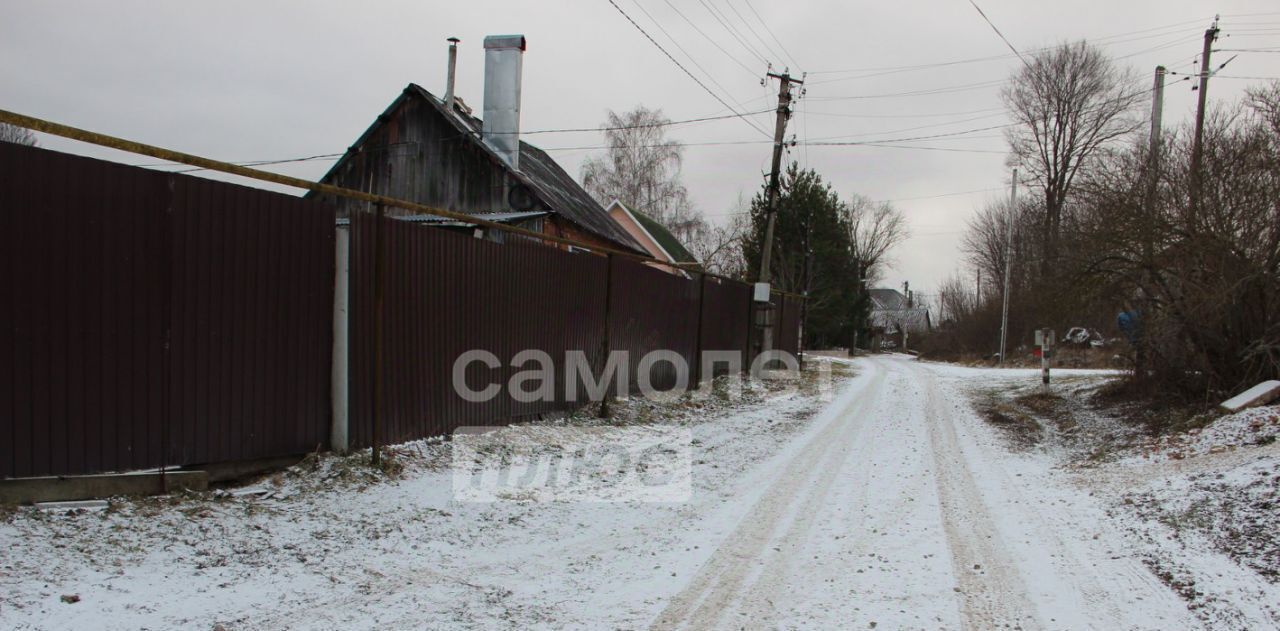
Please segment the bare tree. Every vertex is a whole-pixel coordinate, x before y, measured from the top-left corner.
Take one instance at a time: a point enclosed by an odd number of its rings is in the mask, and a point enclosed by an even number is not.
[[[707,271],[730,277],[745,277],[748,269],[742,250],[742,240],[750,227],[748,208],[750,204],[740,195],[727,225],[716,225],[698,219],[683,241],[687,248],[702,264]]]
[[[1045,213],[1041,233],[1043,252],[1040,274],[1048,276],[1056,259],[1064,209],[1075,178],[1100,149],[1136,130],[1141,124],[1141,119],[1131,114],[1149,92],[1132,88],[1135,78],[1132,72],[1119,69],[1096,47],[1081,41],[1043,51],[1022,67],[1001,94],[1014,124],[1005,132],[1012,152],[1011,161],[1032,178],[1043,192]]]
[[[5,123],[0,123],[0,142],[6,142],[30,146],[37,146],[37,139],[34,133],[25,128],[19,127]]]
[[[878,281],[882,272],[882,264],[887,262],[887,255],[890,250],[908,237],[909,232],[905,218],[900,211],[887,202],[875,202],[864,196],[855,194],[845,206],[844,211],[850,238],[851,254],[865,274],[869,286]]]
[[[1030,282],[1026,262],[1040,258],[1039,241],[1036,236],[1039,226],[1043,225],[1043,212],[1039,205],[1026,201],[1019,202],[1016,210],[1012,210],[1007,200],[994,200],[988,202],[978,213],[967,222],[960,246],[972,268],[988,281],[989,294],[998,298],[1002,296],[1002,282],[1007,261],[1011,263],[1011,283],[1016,289]],[[1013,224],[1012,243],[1009,243],[1009,230],[1011,220]],[[1008,253],[1011,245],[1012,257]]]
[[[604,155],[589,158],[580,170],[584,186],[601,204],[607,204],[615,198],[646,214],[669,228],[679,237],[697,228],[696,224],[701,220],[693,210],[680,176],[683,146],[677,141],[666,138],[666,127],[670,122],[661,111],[638,106],[633,110],[620,114],[609,110],[602,130],[607,148]]]
[[[1247,92],[1247,103],[1256,113],[1271,129],[1276,136],[1280,138],[1280,81],[1273,81],[1267,85],[1251,87]]]
[[[958,271],[940,284],[932,306],[939,326],[952,326],[971,317],[981,303],[981,299],[976,293],[975,286],[962,277]]]

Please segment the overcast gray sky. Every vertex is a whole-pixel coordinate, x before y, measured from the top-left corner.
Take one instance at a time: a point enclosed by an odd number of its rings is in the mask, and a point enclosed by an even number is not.
[[[409,81],[443,94],[447,36],[460,37],[458,94],[479,111],[482,105],[483,37],[488,34],[526,34],[522,127],[527,130],[593,127],[606,112],[645,104],[676,120],[727,113],[727,109],[684,74],[606,0],[347,2],[92,2],[7,1],[0,27],[0,108],[233,162],[341,153]],[[832,139],[855,141],[908,138],[986,128],[1006,123],[997,92],[1018,62],[967,0],[881,2],[734,0],[614,0],[667,50],[740,113],[770,109],[777,85],[760,86],[766,60],[810,75],[790,130],[799,140]],[[986,201],[1008,195],[1003,141],[998,129],[894,144],[918,147],[798,146],[789,156],[823,174],[841,192],[897,201],[909,219],[914,236],[897,251],[887,281],[929,291],[962,261],[956,242],[966,219]],[[1016,47],[1025,52],[1069,40],[1087,38],[1142,75],[1135,88],[1147,87],[1155,64],[1191,73],[1205,27],[1222,13],[1220,49],[1280,49],[1280,7],[1272,0],[1075,1],[979,0],[978,4]],[[683,177],[698,208],[714,221],[724,221],[740,195],[749,197],[759,187],[771,151],[766,137],[740,119],[673,127],[669,135],[688,144]],[[1235,59],[1209,89],[1215,104],[1239,99],[1250,77],[1280,77],[1280,53],[1249,50]],[[592,150],[563,148],[599,146],[599,132],[528,135],[525,139],[551,151],[573,175]],[[1194,93],[1174,75],[1166,96],[1166,124],[1187,121],[1195,109]],[[44,147],[138,164],[156,161],[43,136]],[[281,172],[314,179],[331,163],[316,161],[271,167]],[[751,116],[761,128],[771,129],[771,113]],[[1214,59],[1224,61],[1237,52],[1219,52]],[[756,144],[700,144],[759,140]]]

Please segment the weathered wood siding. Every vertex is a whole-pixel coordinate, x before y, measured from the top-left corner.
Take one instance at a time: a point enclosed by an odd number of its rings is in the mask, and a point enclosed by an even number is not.
[[[468,135],[476,133],[464,131],[449,122],[435,106],[416,96],[411,87],[390,109],[382,114],[364,138],[358,141],[359,152],[350,156],[322,180],[327,183],[469,214],[532,210],[511,207],[507,196],[512,187],[527,187],[500,160]],[[594,245],[616,248],[621,246],[561,214],[553,214],[540,224],[544,234],[571,238]],[[313,196],[337,208],[339,217],[350,217],[351,211],[369,208],[367,203],[328,195]],[[558,174],[556,201],[572,204],[572,191],[561,190],[575,183],[564,181],[568,174]],[[549,206],[558,202],[541,200],[535,209],[556,212],[562,209]],[[412,211],[388,207],[388,215],[404,215]],[[549,161],[549,156],[534,153],[527,158]],[[546,165],[530,164],[529,168],[549,169]],[[613,221],[601,210],[602,219]]]
[[[507,170],[482,148],[445,120],[432,106],[416,98],[402,99],[397,107],[384,115],[388,117],[385,125],[377,126],[364,141],[358,154],[352,156],[325,181],[341,187],[375,193],[468,214],[509,211],[507,191],[513,179]],[[340,217],[348,217],[352,208],[359,209],[364,202],[328,196],[320,196],[337,208]],[[403,209],[388,208],[388,214],[407,214]]]

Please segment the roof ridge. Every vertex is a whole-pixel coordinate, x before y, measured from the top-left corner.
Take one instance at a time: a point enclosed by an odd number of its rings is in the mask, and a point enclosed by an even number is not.
[[[645,251],[567,171],[542,149],[521,138],[520,143],[522,158],[520,169],[514,168],[498,155],[481,137],[483,125],[482,119],[460,111],[449,112],[441,99],[416,83],[410,82],[392,102],[370,125],[324,175],[321,181],[329,179],[354,155],[353,150],[361,146],[371,134],[385,123],[406,98],[417,98],[427,103],[463,136],[468,137],[499,168],[530,189],[547,209],[599,237],[641,254]]]

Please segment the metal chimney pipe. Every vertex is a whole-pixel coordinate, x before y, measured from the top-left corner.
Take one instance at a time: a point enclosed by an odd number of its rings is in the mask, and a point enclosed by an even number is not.
[[[483,133],[484,141],[492,148],[514,169],[519,170],[519,137],[522,65],[522,57],[527,45],[524,35],[498,35],[486,37],[484,41],[486,60],[485,71]]]
[[[451,113],[454,111],[455,95],[455,79],[457,55],[457,44],[461,41],[455,37],[450,37],[447,41],[449,41],[447,83],[444,101],[446,111]]]

